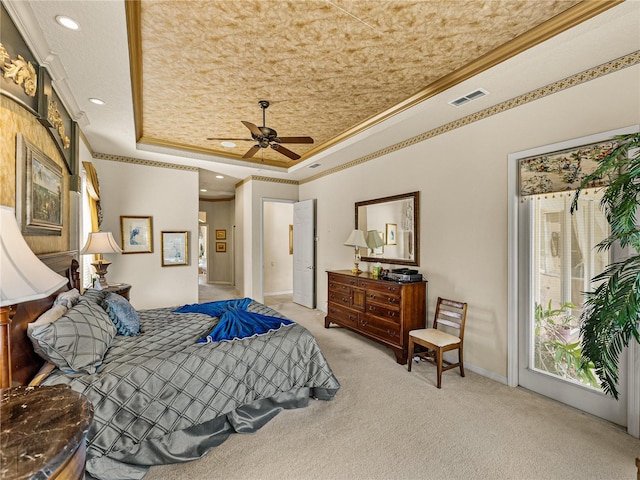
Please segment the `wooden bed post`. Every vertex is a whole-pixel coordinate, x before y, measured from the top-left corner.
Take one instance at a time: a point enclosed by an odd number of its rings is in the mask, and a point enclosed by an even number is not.
[[[0,389],[10,388],[12,385],[11,362],[10,335],[10,306],[4,306],[0,308]]]

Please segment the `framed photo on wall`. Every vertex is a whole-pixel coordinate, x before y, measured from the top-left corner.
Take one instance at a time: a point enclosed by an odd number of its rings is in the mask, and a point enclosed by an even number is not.
[[[22,181],[16,182],[16,212],[18,221],[24,235],[61,235],[63,227],[64,201],[64,184],[63,169],[24,137],[21,133],[16,136],[16,177]]]
[[[152,216],[120,216],[122,245],[123,254],[138,253],[153,253],[153,247]]]
[[[386,245],[397,245],[397,224],[386,223]]]
[[[218,252],[222,252],[222,253],[226,252],[226,242],[216,242],[215,247],[215,251]]]
[[[162,260],[162,266],[175,266],[188,265],[188,231],[161,231],[161,238]]]
[[[226,230],[224,229],[217,229],[219,230],[215,230],[215,239],[218,240],[226,240]]]

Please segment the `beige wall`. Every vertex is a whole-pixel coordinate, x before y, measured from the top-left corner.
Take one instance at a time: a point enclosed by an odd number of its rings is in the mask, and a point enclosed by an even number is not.
[[[510,153],[603,131],[640,123],[640,66],[634,66],[487,118],[357,166],[301,185],[300,200],[317,198],[318,260],[318,308],[326,311],[327,291],[326,270],[350,268],[352,261],[352,249],[342,246],[354,224],[353,204],[358,201],[419,190],[421,194],[420,217],[420,271],[428,280],[428,301],[430,318],[438,295],[468,301],[469,310],[465,342],[465,362],[477,370],[499,380],[507,381],[507,233],[508,229],[507,158]]]
[[[102,225],[102,231],[111,231],[117,242],[121,243],[120,216],[152,216],[153,240],[153,253],[127,254],[112,254],[104,257],[113,262],[109,269],[108,278],[110,283],[121,282],[132,284],[131,303],[137,309],[177,306],[198,301],[198,172],[105,160],[93,159],[99,179],[104,219]],[[189,231],[189,265],[165,267],[161,266],[161,231]]]
[[[209,227],[209,238],[207,266],[207,281],[211,283],[233,285],[234,283],[233,267],[234,249],[235,200],[215,201],[199,201],[200,211],[204,211],[207,215],[207,219],[206,223]],[[226,240],[216,240],[215,235],[215,230],[226,230]],[[218,241],[226,242],[226,252],[216,252],[215,248]]]
[[[264,276],[263,291],[264,295],[285,293],[292,292],[293,286],[293,255],[289,253],[289,225],[293,225],[293,203],[265,201],[263,212],[263,250]]]

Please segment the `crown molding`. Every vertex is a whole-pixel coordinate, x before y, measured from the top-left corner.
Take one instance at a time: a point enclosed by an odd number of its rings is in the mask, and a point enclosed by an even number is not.
[[[198,172],[198,168],[190,166],[180,165],[163,162],[148,160],[138,159],[130,157],[107,154],[97,152],[92,155],[96,159],[140,165],[188,171]]]

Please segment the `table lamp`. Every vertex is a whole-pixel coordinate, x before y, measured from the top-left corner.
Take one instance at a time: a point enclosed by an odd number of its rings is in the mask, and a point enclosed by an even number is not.
[[[377,230],[369,230],[367,233],[367,243],[368,247],[372,250],[372,253],[375,253],[375,249],[380,247],[384,245],[384,241]]]
[[[344,244],[346,246],[351,246],[355,248],[354,259],[354,268],[351,272],[355,274],[363,273],[359,268],[359,263],[360,259],[359,250],[361,248],[368,248],[368,245],[365,239],[363,231],[358,229],[354,229]]]
[[[32,251],[25,241],[16,220],[13,208],[6,206],[0,206],[0,388],[10,388],[12,383],[10,340],[10,306],[21,303],[46,297],[55,292],[67,283],[67,279],[59,275],[44,264]]]
[[[99,278],[99,283],[102,288],[106,288],[108,284],[105,277],[107,272],[108,267],[111,263],[110,261],[104,260],[102,255],[105,253],[122,253],[122,251],[114,239],[111,232],[93,232],[88,234],[88,237],[86,243],[80,253],[83,254],[97,254],[99,259],[92,263]]]

